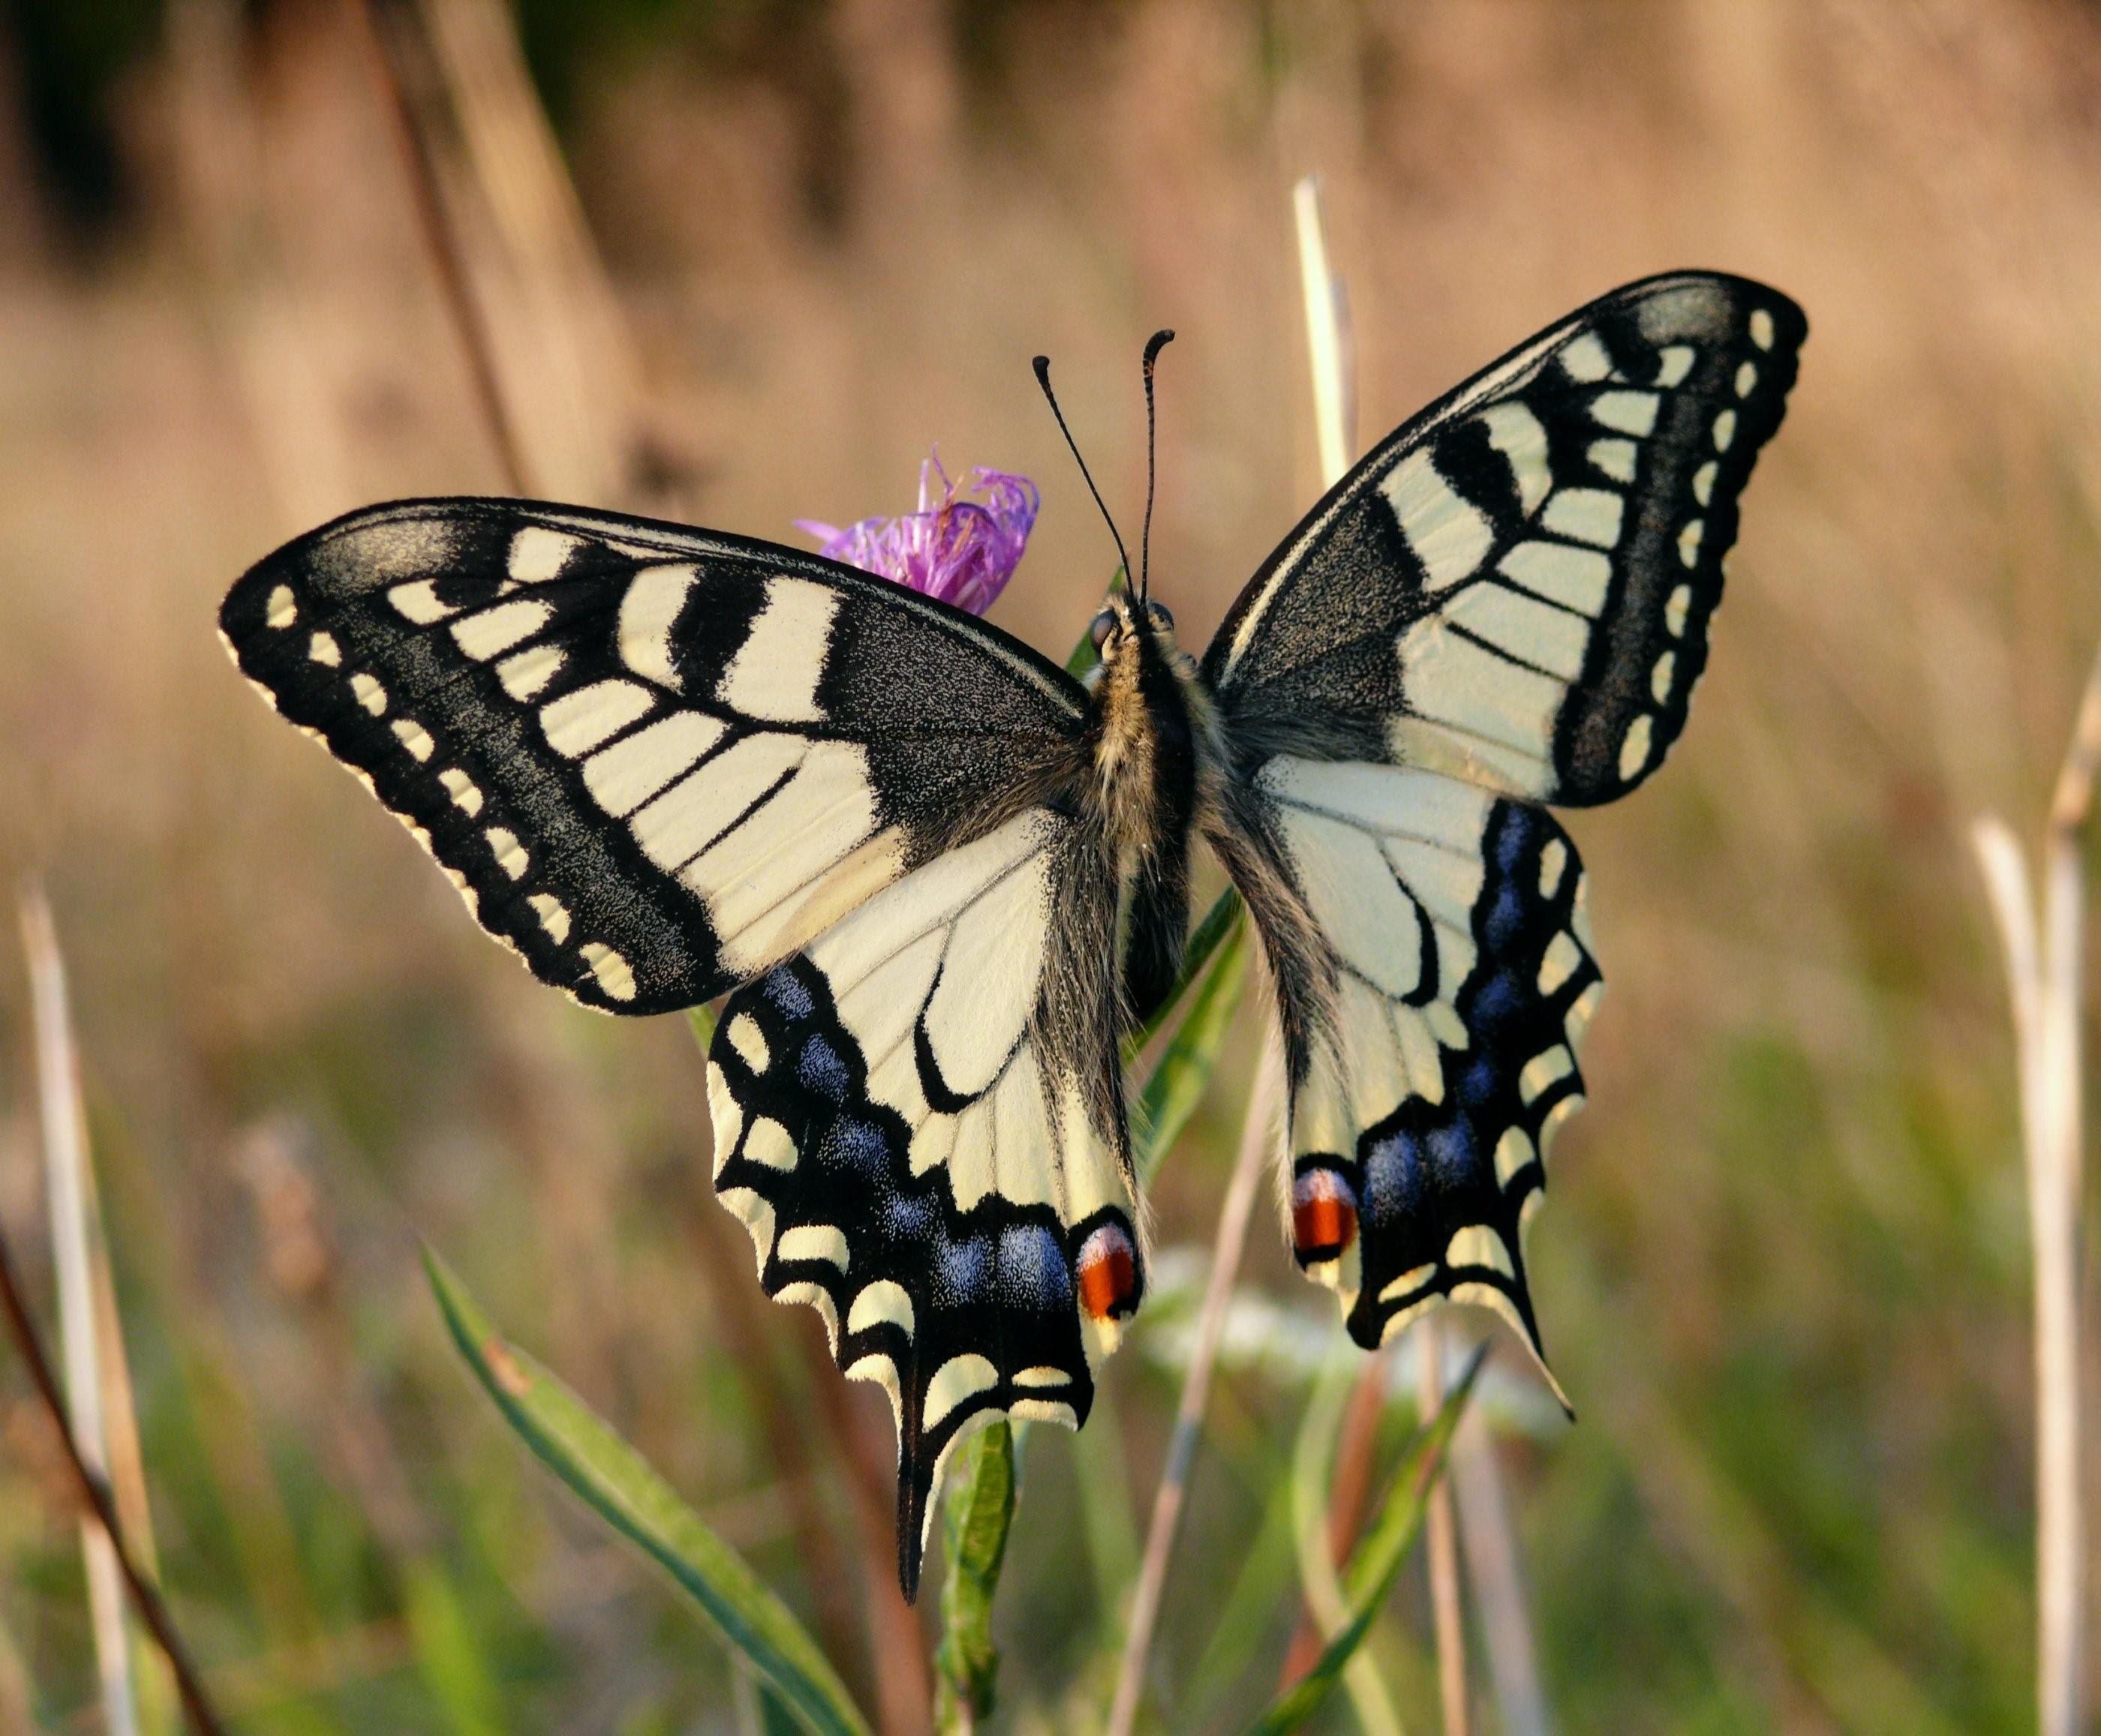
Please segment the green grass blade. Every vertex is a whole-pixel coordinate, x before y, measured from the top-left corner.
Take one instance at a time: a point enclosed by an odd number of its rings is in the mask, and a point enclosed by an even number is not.
[[[944,1732],[968,1732],[992,1712],[999,1655],[990,1632],[993,1606],[1011,1528],[1017,1489],[1015,1442],[1011,1425],[1004,1419],[980,1430],[959,1449],[962,1461],[944,1505],[949,1566],[941,1598],[944,1636],[935,1656],[938,1673],[937,1727]]]
[[[1476,1352],[1462,1378],[1452,1389],[1430,1427],[1419,1436],[1389,1487],[1378,1513],[1351,1559],[1343,1586],[1351,1618],[1330,1641],[1311,1671],[1274,1700],[1250,1730],[1250,1736],[1284,1736],[1301,1728],[1332,1694],[1386,1600],[1421,1526],[1430,1490],[1442,1471],[1449,1441],[1485,1359],[1487,1346]]]
[[[832,1667],[804,1628],[741,1558],[695,1514],[639,1456],[564,1385],[533,1358],[505,1342],[457,1279],[435,1254],[426,1249],[425,1263],[430,1283],[455,1341],[474,1372],[518,1436],[551,1470],[601,1517],[655,1559],[688,1594],[812,1736],[869,1736],[869,1727]]]
[[[1215,943],[1212,966],[1194,992],[1186,1014],[1140,1091],[1134,1118],[1134,1160],[1140,1179],[1149,1180],[1157,1164],[1178,1137],[1201,1098],[1216,1062],[1245,983],[1247,960],[1246,932],[1236,898],[1225,924],[1231,932]]]

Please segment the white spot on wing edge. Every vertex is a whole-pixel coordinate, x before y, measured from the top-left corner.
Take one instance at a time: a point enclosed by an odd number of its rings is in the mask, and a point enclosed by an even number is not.
[[[1774,320],[1769,310],[1759,307],[1751,311],[1749,320],[1749,329],[1754,343],[1762,350],[1771,350],[1776,336]]]
[[[1687,625],[1692,595],[1690,585],[1680,585],[1673,590],[1666,602],[1665,621],[1667,631],[1674,638],[1683,637]]]
[[[456,767],[449,767],[439,772],[440,781],[457,807],[471,818],[478,814],[483,804],[482,793],[467,774]]]
[[[1558,893],[1568,859],[1567,847],[1559,838],[1549,840],[1541,852],[1539,889],[1541,897],[1550,899]]]
[[[1528,1135],[1521,1128],[1511,1127],[1505,1130],[1494,1151],[1494,1163],[1498,1186],[1506,1187],[1512,1178],[1533,1161],[1537,1155],[1536,1148]]]
[[[429,732],[413,719],[401,718],[395,721],[391,726],[393,732],[413,758],[419,762],[427,762],[434,752],[435,743]]]
[[[528,902],[539,920],[542,929],[556,944],[564,943],[570,930],[571,917],[566,906],[555,896],[545,893],[533,895]]]
[[[309,641],[309,656],[312,660],[331,667],[339,666],[341,660],[340,650],[333,635],[325,632],[316,632]]]
[[[1624,738],[1618,762],[1618,772],[1622,780],[1631,780],[1646,768],[1649,762],[1652,737],[1652,722],[1648,713],[1639,714],[1629,727]]]
[[[1557,932],[1546,950],[1536,979],[1541,994],[1551,996],[1569,979],[1583,962],[1583,953],[1572,936],[1566,930]]]
[[[272,629],[288,629],[296,622],[298,613],[296,602],[289,585],[279,584],[269,593],[266,603],[265,625]]]
[[[521,583],[540,583],[554,578],[573,551],[582,545],[582,538],[542,525],[529,524],[516,532],[508,552],[507,569],[511,580]]]
[[[729,1022],[725,1035],[732,1049],[754,1075],[765,1072],[770,1065],[770,1049],[763,1033],[755,1019],[748,1013],[740,1012]]]
[[[745,1138],[741,1156],[749,1160],[780,1171],[792,1171],[796,1166],[798,1153],[791,1135],[782,1124],[766,1116],[754,1120]]]
[[[1674,652],[1666,651],[1659,656],[1652,670],[1651,688],[1652,696],[1659,705],[1668,701],[1674,685],[1676,655]]]
[[[848,1269],[850,1250],[843,1231],[831,1225],[801,1225],[790,1228],[781,1235],[776,1248],[777,1257],[785,1261],[820,1261],[833,1265],[843,1271]]]
[[[997,1371],[989,1359],[975,1353],[966,1353],[949,1359],[940,1367],[928,1384],[922,1413],[922,1428],[931,1430],[967,1399],[997,1385]]]
[[[762,1274],[772,1252],[775,1230],[775,1211],[772,1204],[754,1189],[732,1188],[719,1191],[717,1197],[723,1206],[745,1223],[754,1241],[758,1267]]]
[[[494,827],[485,829],[484,837],[498,866],[510,877],[515,880],[522,877],[529,864],[529,855],[513,833],[505,828]]]
[[[1519,1090],[1522,1101],[1528,1106],[1556,1082],[1573,1071],[1573,1057],[1565,1045],[1558,1045],[1531,1058],[1519,1073]]]
[[[1508,1277],[1515,1277],[1515,1269],[1508,1250],[1498,1232],[1483,1223],[1464,1226],[1452,1235],[1444,1258],[1447,1267],[1484,1267]]]
[[[847,1329],[850,1336],[886,1323],[898,1327],[909,1339],[915,1330],[914,1309],[909,1293],[893,1279],[878,1279],[865,1286],[857,1295],[849,1311]]]
[[[352,692],[360,705],[374,717],[381,716],[387,707],[387,694],[383,684],[369,674],[361,671],[352,674],[351,683]]]

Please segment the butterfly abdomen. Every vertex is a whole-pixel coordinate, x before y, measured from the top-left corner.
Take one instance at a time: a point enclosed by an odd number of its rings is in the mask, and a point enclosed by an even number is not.
[[[1190,846],[1202,790],[1216,775],[1212,713],[1193,660],[1178,648],[1163,611],[1123,607],[1118,600],[1116,629],[1104,640],[1102,672],[1095,688],[1093,804],[1119,863],[1121,981],[1126,1018],[1141,1023],[1164,1001],[1179,970],[1188,917]]]

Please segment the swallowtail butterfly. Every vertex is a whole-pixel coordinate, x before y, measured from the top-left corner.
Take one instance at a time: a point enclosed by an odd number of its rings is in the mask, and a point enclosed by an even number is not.
[[[766,1291],[819,1311],[843,1370],[886,1389],[899,1420],[900,1573],[912,1592],[940,1469],[966,1427],[999,1414],[1082,1423],[1097,1363],[1141,1301],[1147,1279],[1118,1043],[1173,982],[1188,925],[1191,849],[1201,833],[1246,899],[1273,978],[1289,1090],[1289,1219],[1298,1263],[1340,1292],[1351,1336],[1369,1348],[1442,1301],[1485,1304],[1541,1355],[1524,1249],[1555,1127],[1581,1102],[1577,1045],[1601,992],[1575,850],[1547,809],[1609,802],[1648,779],[1683,728],[1753,462],[1780,421],[1807,324],[1786,297],[1744,279],[1684,272],[1623,287],[1538,335],[1390,435],[1310,512],[1241,594],[1200,663],[1178,647],[1166,608],[1116,596],[1095,625],[1101,663],[1090,686],[984,622],[891,583],[786,547],[596,511],[499,498],[414,501],[353,513],[270,554],[230,592],[220,620],[237,664],[281,713],[358,772],[445,867],[482,925],[576,1001],[608,1013],[651,1014],[727,996],[707,1069],[719,1197],[749,1228]]]

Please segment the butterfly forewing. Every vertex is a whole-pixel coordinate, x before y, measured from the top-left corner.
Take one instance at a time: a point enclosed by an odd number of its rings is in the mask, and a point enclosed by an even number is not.
[[[540,977],[604,1011],[649,1014],[712,998],[772,965],[919,863],[989,829],[1072,770],[1084,696],[1062,672],[994,629],[884,582],[784,548],[570,509],[489,501],[437,501],[382,507],[338,521],[266,559],[228,597],[221,623],[240,665],[281,710],[363,776],[449,871],[484,926],[519,951]]]
[[[1505,359],[1382,442],[1308,517],[1242,594],[1205,663],[1242,754],[1281,750],[1424,766],[1528,798],[1572,805],[1612,800],[1650,774],[1683,728],[1737,526],[1737,498],[1760,448],[1780,422],[1807,325],[1786,297],[1739,278],[1684,273],[1630,286],[1594,303]]]

